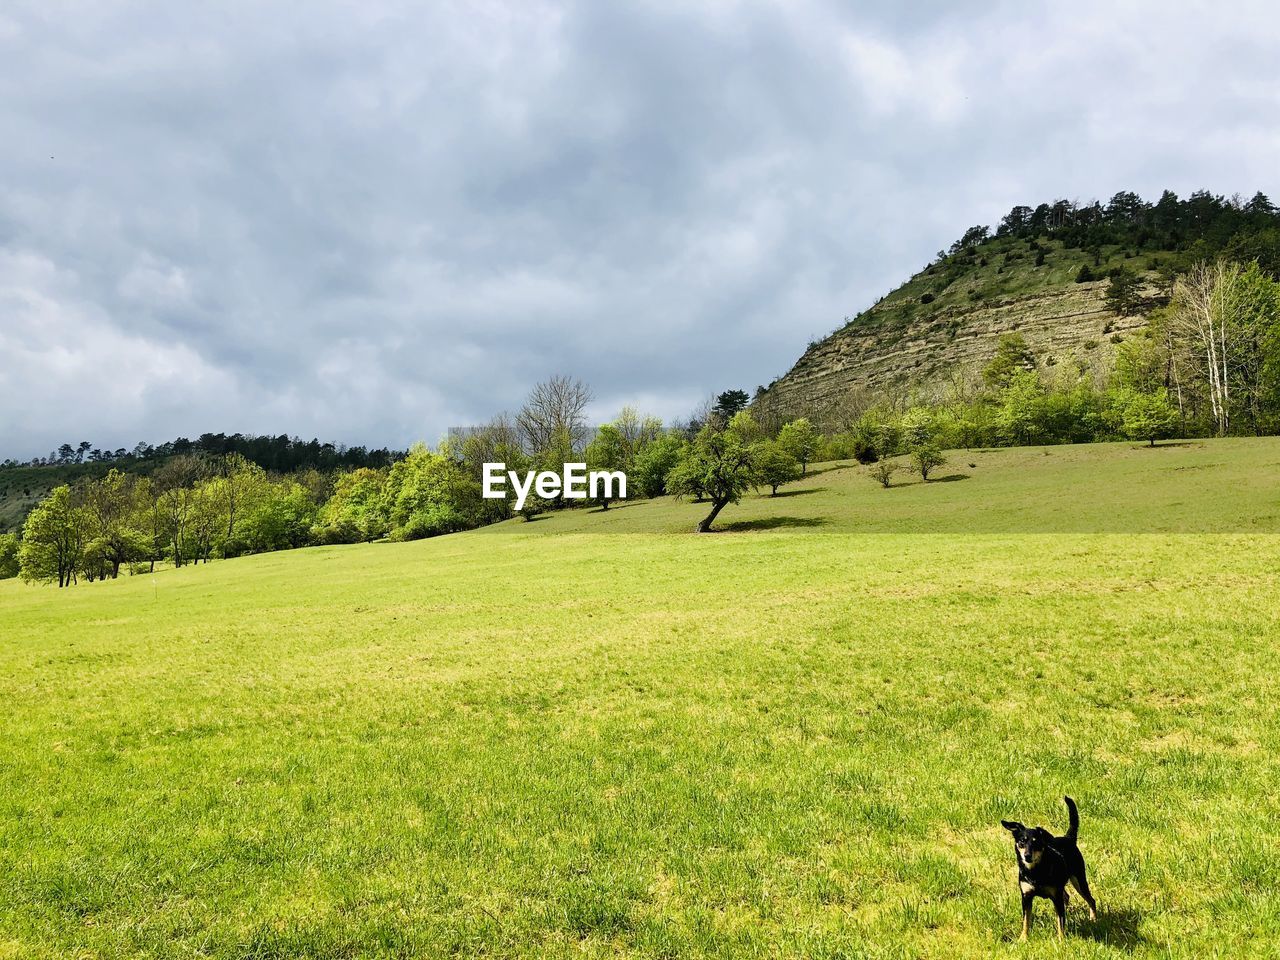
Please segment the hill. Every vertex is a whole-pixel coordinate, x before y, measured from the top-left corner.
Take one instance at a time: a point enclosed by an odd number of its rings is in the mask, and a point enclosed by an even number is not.
[[[974,377],[991,358],[1001,335],[1016,332],[1024,337],[1041,367],[1080,364],[1099,372],[1109,370],[1115,345],[1145,324],[1148,312],[1168,300],[1173,278],[1197,259],[1223,254],[1241,260],[1258,259],[1272,275],[1280,271],[1280,216],[1262,193],[1247,202],[1197,193],[1182,201],[1167,192],[1156,204],[1145,204],[1136,194],[1119,193],[1106,205],[1042,204],[1037,208],[1015,207],[994,232],[983,226],[974,227],[924,269],[825,338],[813,342],[787,373],[758,391],[753,405],[761,416],[782,419],[805,415],[829,429],[844,428],[848,410],[869,396],[938,395],[959,380]],[[1123,314],[1109,308],[1105,300],[1109,275],[1117,271],[1137,275],[1138,299]]]
[[[947,451],[948,462],[925,484],[904,463],[887,491],[874,482],[867,469],[851,461],[816,465],[803,480],[784,486],[777,497],[754,493],[722,512],[717,527],[732,533],[790,528],[843,533],[944,533],[1111,532],[1115,533],[1280,532],[1280,437],[1172,441],[1152,448],[1140,444],[1108,443]],[[665,497],[617,504],[602,512],[598,508],[554,511],[527,522],[517,518],[476,531],[481,535],[590,533],[680,533],[690,531],[708,510],[707,505]]]
[[[1051,530],[1073,511],[1135,518],[1103,529],[1276,530],[1275,441],[1232,440],[1140,451],[1121,445],[994,452],[951,456],[965,480],[880,490],[852,469],[823,468],[786,498],[749,498],[724,521],[788,515],[830,520],[712,537],[648,532],[687,527],[700,506],[657,501],[408,543],[322,547],[248,557],[60,590],[0,581],[0,899],[0,956],[49,958],[73,955],[647,957],[836,956],[972,958],[1012,951],[1019,924],[1013,854],[1001,818],[1063,827],[1062,793],[1078,799],[1099,920],[1071,905],[1069,952],[1085,959],[1266,955],[1280,930],[1274,831],[1280,684],[1271,670],[1280,539],[1270,533],[1015,533],[1007,504],[1037,511]],[[1061,955],[1042,903],[1026,957]],[[991,532],[855,532],[938,528]]]
[[[382,467],[404,456],[404,452],[380,448],[352,447],[284,435],[268,436],[235,433],[230,435],[206,433],[194,440],[182,438],[155,445],[140,443],[130,450],[100,450],[83,441],[78,448],[67,442],[49,455],[22,464],[10,458],[0,464],[0,533],[18,530],[29,511],[59,485],[103,477],[112,467],[130,475],[151,476],[175,457],[191,456],[214,459],[234,454],[278,475],[308,470],[328,471],[370,466]]]

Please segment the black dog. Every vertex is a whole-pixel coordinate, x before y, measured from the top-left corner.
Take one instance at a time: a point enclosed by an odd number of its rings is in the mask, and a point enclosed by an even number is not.
[[[1018,864],[1023,914],[1022,939],[1026,939],[1030,926],[1034,897],[1042,897],[1051,900],[1055,909],[1059,936],[1065,936],[1066,885],[1069,881],[1090,908],[1090,919],[1096,919],[1096,904],[1088,886],[1085,863],[1077,844],[1079,817],[1075,802],[1069,797],[1063,797],[1069,812],[1069,828],[1063,837],[1055,837],[1042,827],[1029,828],[1016,821],[1002,821],[1002,825],[1013,834]]]

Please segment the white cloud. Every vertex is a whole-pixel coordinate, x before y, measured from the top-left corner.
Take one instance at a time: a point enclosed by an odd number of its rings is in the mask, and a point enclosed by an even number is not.
[[[783,372],[809,341],[875,300],[973,222],[994,222],[1010,205],[1061,196],[1105,197],[1119,189],[1272,193],[1280,101],[1270,78],[1280,49],[1275,12],[1263,3],[1177,8],[1150,3],[874,5],[642,2],[315,3],[301,19],[291,5],[244,0],[204,7],[145,0],[60,6],[16,0],[0,16],[0,273],[0,456],[37,454],[73,437],[112,447],[208,430],[289,432],[353,443],[402,445],[517,404],[534,380],[567,371],[594,384],[602,413],[634,400],[672,417],[713,390],[754,387]]]

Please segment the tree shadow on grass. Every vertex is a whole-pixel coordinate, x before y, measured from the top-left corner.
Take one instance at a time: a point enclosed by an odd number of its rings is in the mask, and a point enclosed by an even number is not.
[[[804,472],[801,479],[807,479],[827,473],[851,469],[860,465],[855,461],[853,462],[839,462],[832,465],[818,468],[811,466]]]
[[[953,474],[932,478],[927,483],[943,483],[960,481],[969,479],[971,475],[960,473]]]
[[[612,501],[607,509],[600,506],[590,508],[586,511],[593,514],[602,513],[610,513],[620,510],[639,505],[639,501]]]
[[[781,516],[738,521],[721,525],[715,528],[715,532],[744,532],[792,527],[799,528],[812,528],[827,525],[830,521],[824,518],[789,517]]]
[[[768,495],[767,499],[778,499],[787,497],[802,496],[824,491],[828,488],[822,487],[793,490],[781,490],[775,495]]]

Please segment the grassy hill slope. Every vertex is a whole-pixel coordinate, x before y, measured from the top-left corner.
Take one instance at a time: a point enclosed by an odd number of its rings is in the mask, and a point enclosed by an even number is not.
[[[62,466],[33,466],[0,467],[0,533],[19,530],[28,513],[55,487],[88,476],[94,477],[104,475],[111,466],[107,464],[82,464]]]
[[[1044,366],[1080,362],[1096,367],[1106,364],[1116,343],[1144,322],[1142,311],[1130,317],[1116,316],[1103,303],[1106,281],[1074,282],[1082,265],[1102,273],[1121,265],[1146,278],[1146,308],[1158,302],[1155,270],[1174,256],[1168,253],[1138,251],[1119,244],[1103,245],[1096,254],[1046,237],[1030,240],[1009,236],[986,240],[965,257],[925,269],[827,337],[812,343],[788,373],[776,380],[755,400],[758,410],[784,416],[809,415],[830,428],[839,426],[840,403],[853,390],[938,390],[957,370],[978,370],[989,361],[1002,334],[1020,331]],[[1033,244],[1045,250],[1044,262],[1037,265]]]
[[[665,502],[570,514],[427,541],[280,552],[65,590],[0,583],[0,957],[124,956],[957,957],[1061,957],[1043,903],[1029,947],[1014,945],[1019,923],[1012,850],[1000,818],[1064,827],[1063,792],[1078,799],[1100,920],[1071,905],[1072,957],[1262,956],[1280,937],[1280,846],[1276,839],[1280,681],[1268,665],[1280,625],[1274,597],[1280,538],[1264,533],[1015,533],[1004,502],[1041,503],[1048,518],[1098,499],[1162,529],[1276,530],[1274,488],[1253,479],[1280,451],[1273,442],[1233,441],[1141,452],[1120,445],[977,454],[967,480],[882,491],[852,470],[824,470],[788,498],[745,501],[726,522],[807,511],[830,522],[723,536],[613,532],[687,528],[702,506]],[[936,522],[967,508],[966,533],[850,532]]]
[[[1280,532],[1280,438],[1172,441],[1155,446],[1120,443],[948,451],[948,462],[927,485],[904,464],[887,491],[872,480],[866,468],[852,462],[815,465],[804,480],[782,487],[777,498],[755,492],[722,513],[715,527],[731,533],[794,527],[819,532],[971,532]],[[478,531],[481,535],[586,532],[602,533],[687,532],[710,510],[705,504],[664,498],[616,505],[603,512],[599,508],[554,512],[531,521],[513,520]]]

